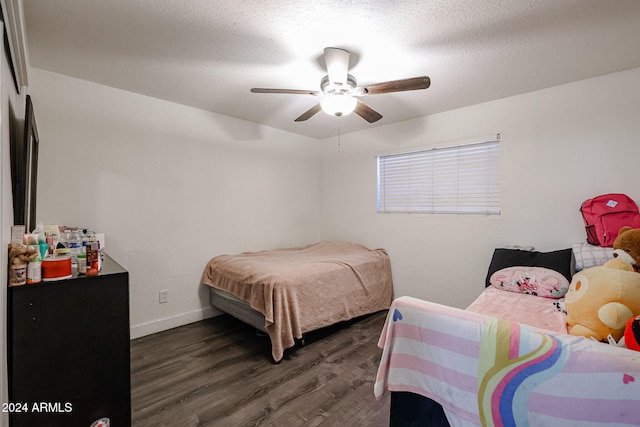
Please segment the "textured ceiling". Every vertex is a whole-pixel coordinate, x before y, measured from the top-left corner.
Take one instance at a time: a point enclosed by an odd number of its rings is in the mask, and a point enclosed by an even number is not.
[[[23,0],[30,66],[318,138],[350,132],[422,116],[640,66],[640,0],[388,0],[368,1],[318,0],[308,3],[291,0],[54,0]],[[265,87],[318,90],[325,72],[322,52],[328,46],[342,47],[352,52],[350,73],[362,84],[426,75],[432,79],[428,90],[366,96],[363,100],[385,117],[371,125],[355,114],[338,118],[321,113],[302,123],[293,120],[319,101],[314,96],[249,93],[251,87]]]

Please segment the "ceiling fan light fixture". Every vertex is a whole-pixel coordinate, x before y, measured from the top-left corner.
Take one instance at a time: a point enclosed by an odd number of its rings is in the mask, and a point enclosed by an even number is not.
[[[324,55],[327,73],[320,81],[320,91],[314,90],[286,89],[252,88],[251,93],[300,94],[305,95],[320,96],[321,100],[295,119],[295,122],[304,122],[322,110],[331,115],[339,117],[353,112],[371,124],[382,119],[382,115],[360,100],[361,96],[427,89],[430,85],[430,77],[424,76],[370,84],[364,87],[359,87],[354,76],[349,73],[349,52],[344,49],[332,47],[324,48]]]
[[[357,103],[357,99],[351,95],[345,94],[329,94],[324,96],[320,103],[323,111],[330,115],[339,116],[347,115],[351,113],[355,110]]]

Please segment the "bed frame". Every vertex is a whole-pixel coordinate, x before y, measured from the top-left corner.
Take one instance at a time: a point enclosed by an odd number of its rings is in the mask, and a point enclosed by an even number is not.
[[[424,396],[415,393],[398,391],[399,392],[391,392],[390,415],[390,422],[389,427],[450,427],[444,411],[440,404]]]
[[[259,312],[251,308],[249,304],[229,293],[212,287],[210,287],[210,302],[212,306],[252,326],[258,330],[266,334],[265,321],[265,316]]]

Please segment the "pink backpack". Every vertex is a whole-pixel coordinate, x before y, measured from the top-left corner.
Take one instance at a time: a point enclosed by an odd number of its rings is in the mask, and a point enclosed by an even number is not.
[[[633,228],[640,228],[640,213],[637,205],[631,198],[624,194],[616,194],[612,193],[598,196],[587,200],[582,203],[580,210],[582,214],[586,230],[588,244],[606,247],[611,247],[620,229],[624,226],[629,226]]]

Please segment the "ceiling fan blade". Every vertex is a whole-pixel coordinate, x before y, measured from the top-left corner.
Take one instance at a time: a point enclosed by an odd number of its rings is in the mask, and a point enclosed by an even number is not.
[[[294,120],[297,122],[304,121],[305,121],[312,117],[313,116],[320,111],[321,111],[321,105],[322,104],[318,103]]]
[[[430,77],[425,76],[411,78],[398,80],[379,83],[374,84],[363,87],[363,95],[370,95],[413,90],[426,89],[430,86]]]
[[[347,83],[347,79],[349,63],[349,52],[343,49],[337,48],[329,47],[324,49],[325,62],[330,83],[334,83],[344,85]]]
[[[383,116],[363,102],[358,99],[356,107],[354,112],[363,118],[370,123],[376,122],[376,121],[380,120]]]
[[[287,94],[292,94],[311,95],[315,96],[322,95],[320,91],[307,90],[285,89],[281,89],[259,88],[252,88],[251,91],[253,93],[264,93]]]

